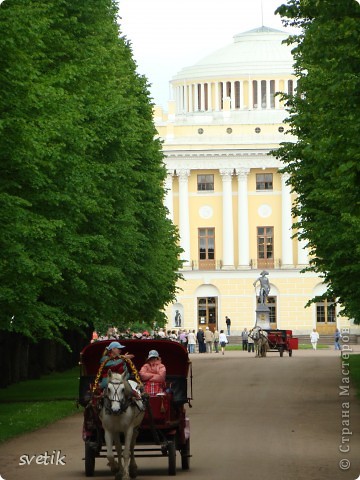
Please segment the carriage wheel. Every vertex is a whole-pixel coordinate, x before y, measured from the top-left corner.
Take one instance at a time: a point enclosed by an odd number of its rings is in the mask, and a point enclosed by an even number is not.
[[[168,453],[168,473],[171,477],[176,475],[176,451],[175,442],[173,441],[168,441],[167,445]]]
[[[289,357],[293,356],[292,355],[292,350],[289,350]]]
[[[189,470],[190,466],[190,439],[188,438],[185,443],[185,444],[181,449],[180,451],[181,455],[181,460],[182,470]]]
[[[280,357],[283,357],[284,352],[284,348],[285,347],[281,346],[279,348]]]
[[[87,477],[91,477],[94,475],[95,465],[95,458],[96,454],[93,448],[92,448],[87,444],[89,443],[85,443],[85,474]]]

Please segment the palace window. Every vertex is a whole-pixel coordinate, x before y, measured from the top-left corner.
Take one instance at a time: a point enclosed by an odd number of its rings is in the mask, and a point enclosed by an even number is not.
[[[273,190],[273,174],[271,173],[263,173],[259,174],[256,174],[256,190]]]
[[[211,270],[215,269],[215,228],[199,228],[198,231],[199,258],[199,270]]]
[[[240,83],[239,81],[235,81],[234,87],[235,89],[235,108],[238,109],[240,108],[240,93],[241,95],[240,88]]]
[[[274,268],[274,252],[273,231],[273,227],[266,226],[268,227],[257,227],[257,264],[258,268]]]
[[[329,299],[326,299],[322,302],[320,302],[316,303],[316,319],[317,323],[321,323],[323,324],[330,323],[335,323],[336,321],[336,306],[333,300]]]
[[[201,175],[197,175],[197,190],[200,191],[214,191],[214,175],[212,174],[199,174]]]
[[[293,95],[294,93],[294,91],[293,80],[288,80],[288,93],[289,95]]]
[[[276,324],[277,320],[277,303],[276,301],[277,297],[273,296],[269,296],[267,300],[267,305],[269,309],[269,320],[271,324]]]
[[[255,80],[254,79],[252,83],[253,93],[253,108],[258,108],[258,96],[257,81]]]

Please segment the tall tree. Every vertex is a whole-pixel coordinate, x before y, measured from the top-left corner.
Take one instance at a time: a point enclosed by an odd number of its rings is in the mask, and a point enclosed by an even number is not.
[[[160,142],[154,139],[156,133],[152,118],[152,107],[145,79],[137,74],[129,42],[119,34],[117,3],[111,0],[30,0],[13,0],[3,4],[0,9],[0,158],[2,173],[0,180],[0,329],[18,331],[34,338],[61,336],[61,329],[95,323],[102,325],[127,323],[131,320],[159,320],[163,306],[174,298],[180,263],[177,231],[167,219],[163,204],[165,171]]]
[[[295,73],[298,78],[297,91],[293,97],[286,97],[289,116],[287,120],[290,132],[297,137],[296,143],[284,142],[274,154],[286,164],[285,171],[291,174],[290,184],[297,195],[293,212],[298,219],[299,237],[307,240],[312,257],[309,269],[320,274],[328,286],[327,297],[336,298],[343,308],[342,313],[360,323],[360,298],[356,280],[360,273],[360,135],[360,4],[355,0],[289,0],[287,4],[279,7],[277,11],[283,18],[284,24],[299,27],[301,33],[289,37],[288,41],[293,47]]]

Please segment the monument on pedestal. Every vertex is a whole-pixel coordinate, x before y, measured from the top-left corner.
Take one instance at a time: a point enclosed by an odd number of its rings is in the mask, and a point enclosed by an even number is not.
[[[269,294],[270,290],[270,284],[267,275],[270,274],[266,271],[262,271],[259,278],[252,284],[256,288],[258,281],[260,285],[259,294],[259,302],[257,303],[256,314],[256,321],[255,326],[259,326],[263,329],[270,329],[270,310],[267,304],[267,298]]]

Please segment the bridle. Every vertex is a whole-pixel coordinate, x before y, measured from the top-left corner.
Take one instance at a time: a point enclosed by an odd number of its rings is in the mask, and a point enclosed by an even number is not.
[[[126,395],[126,390],[124,387],[123,396],[119,393],[121,385],[125,385],[123,381],[119,381],[115,379],[109,379],[108,384],[104,392],[104,403],[105,409],[107,414],[117,415],[121,414],[125,412],[132,402],[131,395]],[[108,394],[109,390],[109,385],[112,385],[113,389],[113,394],[111,398]],[[119,404],[119,409],[114,411],[113,407],[113,403],[116,402]]]

